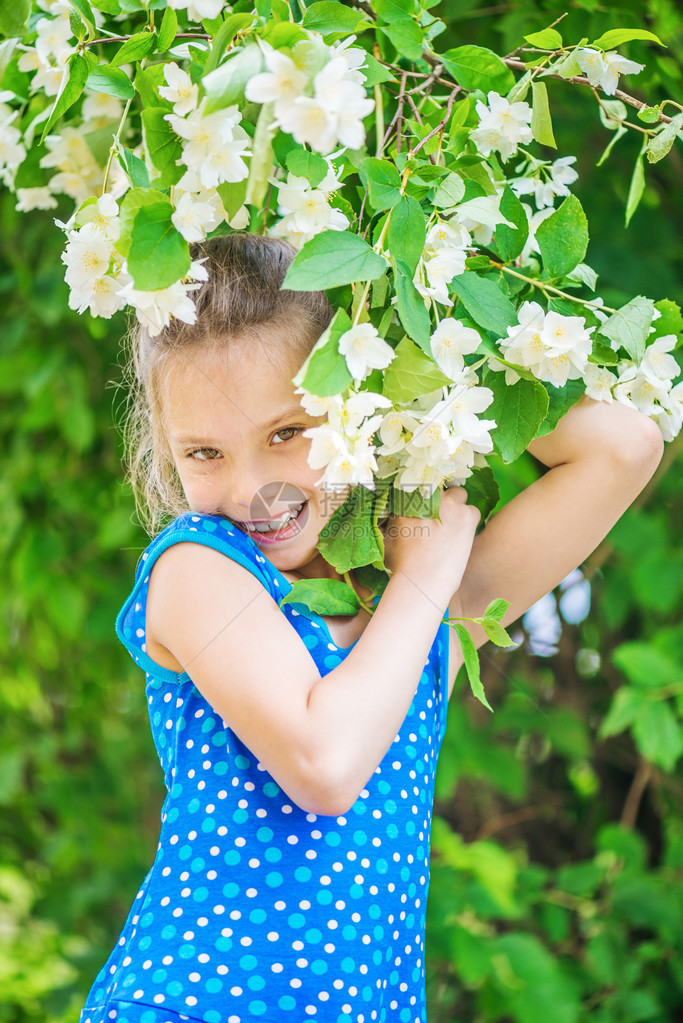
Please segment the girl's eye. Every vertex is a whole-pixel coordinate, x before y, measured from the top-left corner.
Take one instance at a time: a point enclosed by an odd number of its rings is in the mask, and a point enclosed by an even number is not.
[[[301,432],[300,427],[289,427],[279,430],[274,436],[273,441],[276,443],[283,443],[293,438],[297,434]],[[286,434],[290,435],[278,440],[277,439],[282,434]]]
[[[220,453],[217,450],[210,447],[204,447],[188,452],[187,457],[200,461],[208,461],[215,460],[222,457]]]

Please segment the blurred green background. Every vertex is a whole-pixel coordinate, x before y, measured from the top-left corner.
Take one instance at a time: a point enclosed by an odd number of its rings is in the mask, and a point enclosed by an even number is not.
[[[544,605],[544,625],[557,633],[545,655],[538,654],[539,625],[513,626],[521,643],[515,651],[483,650],[484,682],[493,716],[471,697],[466,681],[456,686],[439,772],[428,932],[430,1023],[675,1023],[683,1018],[683,626],[680,615],[683,589],[681,438],[668,449],[655,479],[583,568],[590,585],[591,611],[581,623],[565,598],[559,617],[555,597]],[[0,1023],[72,1023],[95,975],[112,947],[155,850],[163,788],[146,718],[143,676],[114,637],[113,620],[130,587],[138,555],[146,546],[120,466],[120,340],[127,324],[79,317],[69,311],[60,256],[63,238],[47,213],[17,214],[11,194],[0,193],[1,241],[0,423],[4,466],[0,481],[0,543],[4,567],[0,643]],[[619,141],[605,165],[594,166],[609,139],[588,89],[549,81],[559,155],[577,154],[580,179],[574,187],[588,214],[592,237],[587,260],[600,274],[598,291],[611,306],[638,294],[680,301],[683,251],[681,215],[682,147],[648,170],[646,192],[627,232],[623,227],[626,196],[640,141],[635,131]],[[683,14],[675,0],[638,0],[616,3],[446,0],[435,11],[449,23],[438,49],[473,41],[505,54],[568,10],[561,27],[566,39],[596,38],[609,27],[647,26],[668,48],[633,42],[621,51],[648,66],[640,76],[622,80],[622,88],[650,101],[682,97]],[[537,476],[539,468],[529,457],[496,473],[506,499]],[[65,220],[72,211],[67,201],[56,213]]]

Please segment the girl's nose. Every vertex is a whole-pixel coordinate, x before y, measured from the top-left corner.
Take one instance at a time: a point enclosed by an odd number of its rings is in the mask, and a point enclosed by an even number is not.
[[[250,460],[234,466],[230,477],[228,498],[238,518],[248,520],[268,517],[268,513],[263,511],[264,504],[263,493],[267,493],[271,480],[266,474],[264,468],[258,465],[256,461]]]

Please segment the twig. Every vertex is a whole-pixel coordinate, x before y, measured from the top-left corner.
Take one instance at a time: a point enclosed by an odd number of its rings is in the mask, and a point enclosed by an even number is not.
[[[81,45],[84,47],[89,47],[101,44],[119,42],[124,42],[129,41],[132,37],[130,34],[123,36],[114,36],[104,37],[88,41],[83,41]],[[202,39],[209,40],[213,37],[205,33],[194,32],[190,33],[180,33],[176,34],[175,39]]]
[[[639,761],[637,770],[633,778],[622,812],[620,823],[624,828],[633,829],[641,801],[653,773],[653,765],[641,757]]]
[[[648,107],[648,104],[618,89],[613,94],[615,98],[619,99],[637,110],[641,110]],[[593,89],[590,83],[586,77],[582,75],[565,78],[557,73],[547,72],[543,76],[559,79],[571,84],[588,86]],[[508,66],[520,70],[527,70],[527,66],[524,62],[510,58],[502,58],[504,63]],[[658,118],[659,122],[670,123],[672,119],[666,115],[660,112]]]

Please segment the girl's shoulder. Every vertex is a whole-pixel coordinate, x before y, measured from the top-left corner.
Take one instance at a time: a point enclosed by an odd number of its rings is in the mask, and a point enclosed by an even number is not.
[[[259,551],[255,543],[229,520],[221,516],[188,512],[178,517],[153,538],[138,560],[134,585],[117,616],[115,625],[117,636],[140,667],[156,677],[167,677],[169,681],[179,681],[179,674],[161,666],[149,656],[147,649],[147,600],[151,573],[156,563],[165,551],[177,544],[192,543],[216,550],[248,570],[278,603],[290,586]]]

